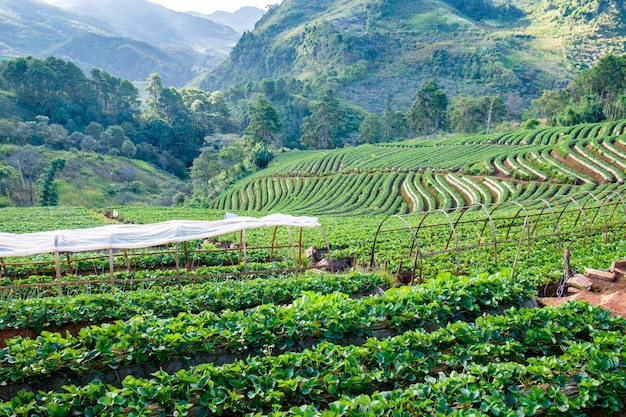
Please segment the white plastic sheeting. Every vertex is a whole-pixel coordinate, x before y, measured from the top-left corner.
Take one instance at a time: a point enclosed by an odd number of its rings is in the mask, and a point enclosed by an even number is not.
[[[143,225],[133,224],[118,224],[92,228],[63,230],[22,234],[0,233],[0,257],[23,256],[46,253],[63,252],[81,252],[114,249],[132,249],[152,247],[178,242],[208,238],[248,229],[281,226],[304,227],[322,227],[315,217],[295,217],[290,215],[274,214],[262,218],[242,217],[236,217],[214,221],[200,221],[178,220]]]

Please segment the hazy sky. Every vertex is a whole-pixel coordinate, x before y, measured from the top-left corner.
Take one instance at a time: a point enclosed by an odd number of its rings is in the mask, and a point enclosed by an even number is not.
[[[163,5],[163,6],[174,10],[183,12],[192,11],[209,14],[217,10],[233,12],[244,6],[251,6],[260,8],[264,10],[266,9],[267,5],[280,3],[283,0],[147,0],[149,1]],[[49,3],[56,3],[60,0],[43,0]]]
[[[178,11],[192,11],[209,14],[217,10],[233,12],[244,6],[254,6],[265,10],[267,5],[280,3],[281,0],[149,0],[149,1],[160,4],[171,9]]]

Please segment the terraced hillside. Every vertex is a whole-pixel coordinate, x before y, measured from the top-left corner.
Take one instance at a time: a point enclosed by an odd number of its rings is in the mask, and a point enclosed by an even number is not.
[[[600,193],[616,189],[626,180],[626,120],[616,122],[516,131],[507,133],[431,140],[417,140],[387,144],[364,145],[329,151],[300,151],[281,154],[269,168],[236,184],[217,198],[211,209],[255,212],[285,212],[310,215],[327,214],[400,214],[499,202],[544,199],[557,195],[573,195],[590,191]]]

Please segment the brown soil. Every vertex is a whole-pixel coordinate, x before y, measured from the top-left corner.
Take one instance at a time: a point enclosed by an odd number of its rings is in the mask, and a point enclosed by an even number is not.
[[[588,302],[595,306],[599,306],[610,311],[614,314],[626,318],[626,277],[618,274],[617,278],[614,282],[610,282],[599,279],[589,278],[593,283],[591,291],[586,291],[580,290],[580,292],[566,297],[549,297],[540,299],[540,303],[547,305],[560,305],[568,301],[579,300]]]

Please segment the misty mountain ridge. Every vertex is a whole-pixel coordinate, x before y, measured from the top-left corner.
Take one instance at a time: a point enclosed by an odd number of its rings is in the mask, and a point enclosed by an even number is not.
[[[0,18],[3,24],[0,28],[0,56],[8,57],[31,56],[44,58],[51,55],[76,62],[87,73],[93,68],[102,69],[114,75],[133,81],[144,81],[151,72],[159,72],[165,85],[180,87],[189,82],[194,76],[215,66],[225,59],[242,34],[225,23],[217,22],[207,17],[177,12],[146,0],[59,0],[53,5],[37,0],[5,0],[0,5]],[[238,14],[234,13],[233,20],[245,26],[247,17],[258,19],[251,11],[245,10]],[[250,21],[246,24],[253,26],[254,22]]]

